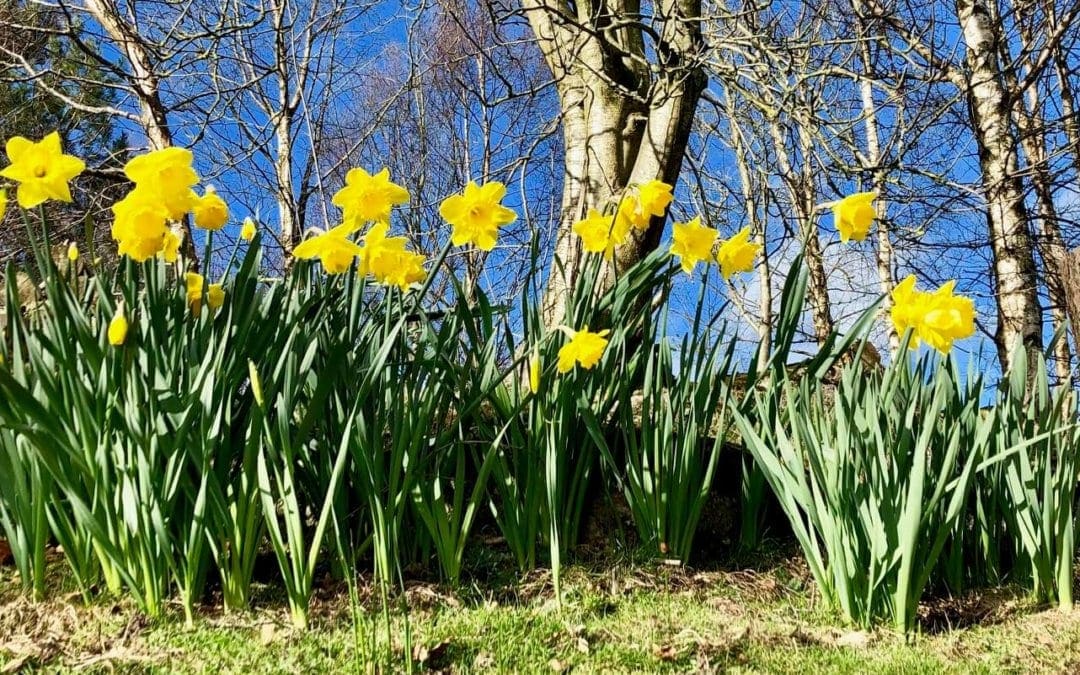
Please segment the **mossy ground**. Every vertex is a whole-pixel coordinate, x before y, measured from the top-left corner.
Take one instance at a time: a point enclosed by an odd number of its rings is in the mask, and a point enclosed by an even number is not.
[[[193,628],[186,628],[178,607],[167,618],[148,622],[126,600],[85,602],[69,590],[59,561],[51,598],[35,605],[18,593],[12,568],[0,568],[0,673],[28,671],[277,673],[403,671],[411,664],[417,672],[716,672],[1073,672],[1080,669],[1080,614],[1039,607],[1007,588],[935,601],[922,606],[922,632],[910,642],[884,628],[864,632],[844,627],[841,618],[822,608],[801,558],[786,548],[749,563],[736,561],[722,569],[696,570],[640,561],[577,565],[565,570],[562,608],[555,602],[550,574],[540,571],[520,577],[509,573],[466,582],[455,591],[430,582],[407,582],[405,592],[391,599],[389,640],[381,601],[366,580],[360,579],[353,595],[342,582],[325,579],[317,591],[310,631],[291,630],[288,611],[273,584],[260,587],[253,611],[226,616],[211,606],[203,609]]]

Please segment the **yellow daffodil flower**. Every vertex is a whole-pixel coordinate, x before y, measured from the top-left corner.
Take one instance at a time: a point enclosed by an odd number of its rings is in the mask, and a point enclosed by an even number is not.
[[[539,352],[535,347],[529,362],[529,381],[530,391],[534,394],[538,393],[541,383],[541,364]]]
[[[909,343],[909,348],[915,348],[922,342],[944,354],[950,351],[955,340],[967,338],[974,334],[974,303],[969,297],[954,295],[955,281],[949,281],[933,292],[923,292],[915,288],[916,281],[914,275],[910,275],[894,288],[891,294],[894,304],[891,311],[891,318],[898,333],[903,334],[909,329],[913,330],[913,335]]]
[[[372,274],[378,258],[389,251],[404,251],[407,241],[406,237],[386,237],[389,227],[387,223],[377,223],[363,236],[363,244],[360,249],[358,267],[358,274],[363,275]]]
[[[975,329],[974,322],[975,313],[973,300],[967,297],[954,295],[955,281],[949,281],[930,295],[920,328],[920,336],[929,346],[943,353],[950,351],[955,340],[967,338],[974,334]]]
[[[623,197],[618,204],[616,212],[616,230],[629,232],[631,230],[645,231],[648,227],[652,217],[642,209],[636,193],[628,192]]]
[[[427,273],[423,266],[426,259],[424,255],[405,250],[407,239],[403,237],[387,237],[388,224],[384,223],[376,223],[364,238],[364,243],[359,254],[358,273],[362,275],[371,274],[380,283],[399,287],[404,293],[412,284],[424,281]]]
[[[590,209],[586,218],[574,224],[572,229],[581,238],[584,251],[591,253],[602,253],[607,260],[612,260],[615,249],[625,243],[629,230],[629,224],[623,219],[616,217],[605,215],[594,209]]]
[[[890,317],[898,334],[902,336],[909,328],[917,329],[923,310],[923,298],[926,293],[915,290],[916,280],[915,275],[910,275],[895,286],[891,292],[892,306],[890,312]],[[910,347],[915,348],[918,344],[918,339],[917,333],[913,335]]]
[[[380,283],[390,286],[396,286],[403,292],[407,291],[412,285],[422,282],[427,278],[427,272],[424,266],[426,259],[424,255],[406,250],[390,251],[379,257],[373,270],[373,274]]]
[[[125,341],[129,329],[129,325],[124,313],[124,308],[122,302],[117,309],[107,328],[107,336],[109,344],[115,347],[121,346]]]
[[[327,274],[340,274],[349,270],[353,261],[362,251],[361,247],[347,237],[353,230],[348,224],[342,224],[326,232],[309,238],[297,245],[292,254],[295,259],[307,259],[318,258]]]
[[[212,231],[220,230],[228,221],[229,213],[227,205],[212,186],[208,186],[202,196],[195,199],[192,206],[195,224],[199,228]]]
[[[507,192],[505,186],[499,182],[491,182],[480,186],[470,180],[462,194],[453,195],[445,199],[440,206],[440,214],[453,228],[451,241],[454,246],[459,246],[469,243],[484,251],[489,251],[494,248],[498,235],[498,228],[514,222],[518,216],[514,211],[502,205],[501,201]]]
[[[845,242],[849,240],[862,241],[867,237],[870,228],[876,217],[876,211],[872,204],[877,197],[876,192],[864,192],[850,195],[836,202],[833,206],[834,223],[841,236],[841,241]]]
[[[181,220],[191,209],[197,197],[192,188],[200,179],[192,167],[193,156],[190,150],[176,147],[169,147],[132,158],[124,167],[124,174],[142,191],[156,196],[167,213],[168,219],[176,221]]]
[[[637,188],[637,208],[642,217],[642,229],[646,228],[653,217],[662,217],[673,199],[672,186],[662,181],[654,179],[642,184]]]
[[[560,328],[570,337],[570,341],[559,349],[557,369],[560,374],[568,372],[578,365],[585,369],[591,369],[599,362],[608,343],[606,336],[611,332],[607,330],[602,330],[598,332],[590,332],[586,326],[577,332],[565,327]]]
[[[249,217],[244,219],[240,234],[240,238],[246,241],[250,241],[255,237],[256,231],[256,226],[253,220]]]
[[[11,164],[0,171],[0,176],[19,182],[16,194],[17,201],[22,208],[27,209],[37,206],[51,199],[64,202],[72,202],[69,181],[83,172],[86,163],[76,157],[63,154],[60,136],[55,130],[36,143],[20,136],[10,138],[6,145],[6,151]]]
[[[353,168],[346,174],[346,185],[333,196],[332,203],[343,210],[343,221],[356,231],[369,222],[381,223],[388,222],[393,206],[409,202],[410,195],[406,189],[390,181],[389,170],[385,168],[373,175],[360,168]]]
[[[74,263],[78,261],[80,254],[77,244],[73,241],[69,243],[67,251],[67,258],[69,262]]]
[[[217,310],[224,304],[225,298],[225,293],[222,284],[218,283],[210,284],[207,290],[207,303],[211,310]]]
[[[178,260],[180,246],[183,239],[182,234],[169,227],[164,236],[163,245],[160,254],[163,260],[168,264],[173,264]]]
[[[681,266],[687,274],[691,274],[698,263],[704,261],[708,262],[712,255],[712,250],[718,236],[718,230],[702,225],[699,216],[686,223],[673,223],[671,254],[679,257]]]
[[[0,220],[2,220],[6,212],[7,202],[7,193],[5,188],[0,187]]]
[[[186,295],[187,303],[190,307],[194,315],[198,316],[201,310],[204,281],[204,276],[195,272],[186,272],[185,277]]]
[[[741,272],[753,272],[754,262],[763,246],[749,242],[750,228],[747,226],[731,237],[721,243],[717,251],[716,259],[721,269],[721,274],[725,280],[729,280],[733,274]]]
[[[164,249],[166,237],[170,230],[167,224],[168,212],[162,202],[149,193],[135,189],[111,207],[114,214],[114,222],[112,228],[112,238],[118,242],[118,253],[129,257],[138,262],[142,262],[156,255]]]

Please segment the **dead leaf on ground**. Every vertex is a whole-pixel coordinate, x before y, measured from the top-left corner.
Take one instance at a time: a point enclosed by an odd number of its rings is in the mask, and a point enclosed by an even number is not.
[[[406,589],[406,597],[410,607],[428,609],[440,607],[448,607],[454,609],[458,609],[462,607],[461,601],[452,595],[442,592],[436,585],[424,583],[416,583]]]
[[[276,627],[273,624],[267,623],[261,626],[259,630],[259,640],[262,645],[267,646],[273,643],[278,638],[278,632]]]
[[[857,649],[864,649],[869,645],[870,639],[869,634],[864,631],[853,631],[843,635],[836,640],[836,645],[842,647],[847,647]]]

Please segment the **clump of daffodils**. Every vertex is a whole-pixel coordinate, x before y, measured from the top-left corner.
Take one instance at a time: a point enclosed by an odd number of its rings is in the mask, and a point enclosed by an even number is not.
[[[572,230],[580,237],[585,252],[602,254],[608,260],[612,260],[617,249],[629,241],[632,232],[643,232],[647,230],[653,218],[664,216],[673,198],[671,185],[658,180],[651,180],[643,184],[626,190],[616,207],[614,215],[607,215],[595,209],[589,209],[586,217],[573,225]]]
[[[315,234],[299,244],[292,252],[294,259],[318,259],[327,274],[336,275],[346,273],[356,261],[359,276],[370,276],[383,285],[397,287],[403,292],[426,279],[425,255],[407,249],[407,237],[388,237],[390,217],[393,207],[409,202],[409,192],[391,181],[387,168],[372,175],[359,167],[348,171],[345,186],[335,194],[332,200],[342,211],[342,223],[324,232]],[[367,232],[354,239],[355,235],[369,225]],[[254,223],[249,236],[254,237]]]
[[[426,256],[408,249],[406,236],[389,236],[389,221],[393,207],[408,202],[409,194],[404,188],[391,182],[387,168],[373,175],[362,169],[353,169],[347,174],[346,184],[333,198],[333,203],[342,209],[342,224],[307,239],[297,246],[292,254],[295,259],[318,259],[328,274],[346,273],[356,261],[359,275],[373,277],[378,283],[405,291],[427,279]],[[501,203],[506,193],[506,187],[498,181],[481,184],[470,181],[462,193],[447,197],[440,205],[440,213],[451,226],[451,244],[455,246],[472,245],[481,250],[490,251],[496,245],[500,228],[516,220],[518,214]],[[367,231],[353,238],[367,226]]]
[[[358,273],[405,292],[427,279],[426,256],[408,249],[406,236],[389,236],[392,208],[409,202],[409,191],[391,181],[387,168],[373,174],[356,167],[347,173],[345,185],[331,199],[342,211],[342,224],[307,238],[292,250],[293,259],[318,259],[327,274],[344,274],[356,264]],[[221,230],[229,221],[228,205],[210,185],[200,195],[194,190],[200,179],[193,166],[193,154],[185,148],[169,147],[132,158],[123,171],[135,187],[113,206],[112,234],[120,254],[141,263],[156,256],[168,262],[177,261],[181,239],[175,225],[190,215],[196,226],[209,231]],[[974,334],[974,307],[971,298],[955,295],[952,280],[933,292],[918,291],[911,275],[892,291],[891,320],[899,332],[913,331],[912,348],[923,342],[942,352],[949,352],[954,341]],[[54,132],[37,142],[16,136],[5,144],[10,165],[0,170],[0,177],[17,182],[16,199],[21,208],[32,208],[50,200],[71,202],[70,182],[86,168],[82,160],[63,153],[60,135]],[[611,215],[592,208],[573,228],[586,252],[613,259],[616,251],[666,213],[673,199],[673,186],[656,179],[626,189]],[[451,227],[450,244],[491,251],[497,243],[500,229],[515,221],[518,214],[501,203],[507,193],[505,185],[496,181],[480,184],[470,181],[461,193],[446,197],[438,211]],[[688,275],[701,263],[716,262],[725,281],[740,272],[751,272],[763,246],[751,242],[748,226],[726,240],[699,218],[673,224],[670,253]],[[843,240],[863,240],[874,222],[876,192],[851,194],[832,205],[835,224]],[[587,327],[577,331],[563,328],[570,339],[559,351],[557,370],[563,374],[578,366],[588,370],[598,363],[606,348],[608,331],[590,332]],[[185,276],[187,301],[196,316],[205,301],[214,310],[224,305],[225,291],[221,283],[208,284],[201,275],[189,271]],[[127,318],[121,306],[107,328],[109,344],[122,346],[127,334]],[[538,388],[541,366],[535,353],[530,366],[530,385],[534,391]],[[256,236],[256,224],[248,217],[240,230],[240,238],[248,242]],[[7,206],[7,191],[0,186],[0,217]],[[68,249],[69,261],[77,261],[79,250],[73,242]]]
[[[653,218],[663,216],[672,200],[672,186],[659,180],[653,180],[626,191],[612,215],[607,215],[595,209],[590,209],[586,217],[573,225],[572,230],[581,239],[582,248],[589,253],[602,255],[609,261],[613,259],[616,251],[630,240],[632,233],[646,231]],[[675,222],[672,227],[671,255],[677,258],[682,269],[692,275],[698,264],[716,262],[724,279],[728,280],[736,273],[752,271],[757,257],[762,249],[761,245],[750,242],[750,229],[745,227],[729,239],[721,239],[717,229],[702,224],[700,215],[687,222]]]
[[[199,177],[193,167],[193,154],[185,148],[169,147],[132,158],[124,167],[125,176],[135,184],[134,189],[112,207],[114,218],[112,237],[118,244],[118,252],[140,263],[158,255],[171,264],[177,260],[181,239],[177,226],[190,212],[197,227],[212,231],[221,229],[227,222],[229,214],[227,205],[212,187],[207,187],[201,197],[192,189],[199,183]]]

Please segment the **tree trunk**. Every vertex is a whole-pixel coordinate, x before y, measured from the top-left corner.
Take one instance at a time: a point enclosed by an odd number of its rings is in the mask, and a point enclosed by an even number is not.
[[[566,293],[572,288],[585,258],[572,226],[593,208],[601,211],[616,204],[626,186],[656,179],[675,184],[681,168],[696,108],[707,79],[696,58],[703,47],[699,24],[700,0],[664,0],[656,4],[656,13],[666,18],[656,67],[650,73],[641,28],[620,19],[624,14],[641,12],[634,2],[614,2],[600,10],[587,3],[568,4],[558,0],[522,0],[530,23],[557,85],[561,108],[565,167],[561,214],[543,307],[546,322],[561,323]],[[608,286],[616,274],[637,262],[659,243],[665,220],[658,217],[644,233],[635,233],[630,241],[618,249],[612,265],[608,267],[598,290]]]
[[[276,196],[283,254],[286,266],[291,265],[293,248],[300,242],[301,235],[295,214],[293,180],[291,130],[291,122],[287,116],[283,115],[275,122],[275,158],[274,163],[277,186]]]
[[[1071,150],[1073,167],[1079,181],[1080,179],[1080,112],[1076,109],[1075,97],[1070,78],[1070,69],[1062,50],[1057,48],[1054,55],[1054,68],[1057,80],[1061,112],[1062,124],[1068,146]]]
[[[893,270],[893,250],[888,224],[885,218],[886,210],[884,195],[886,174],[883,168],[877,122],[877,111],[874,99],[873,87],[874,69],[870,46],[869,26],[865,18],[859,15],[858,22],[860,33],[860,56],[864,76],[859,82],[862,110],[867,149],[863,168],[871,172],[873,189],[878,195],[876,202],[877,219],[876,224],[877,231],[876,264],[881,291],[884,296],[881,309],[888,337],[890,353],[895,355],[900,346],[900,337],[893,324],[888,318],[893,304],[891,294],[895,284]]]
[[[284,3],[277,3],[273,8],[273,20],[275,40],[275,70],[278,92],[277,109],[271,112],[275,140],[274,164],[276,183],[276,198],[284,261],[287,269],[292,263],[292,250],[300,242],[301,236],[295,215],[295,195],[293,175],[292,152],[293,143],[292,132],[293,118],[299,98],[290,91],[289,51],[285,41],[288,31],[285,27]]]
[[[86,0],[85,4],[88,11],[105,30],[131,66],[129,83],[139,103],[139,120],[146,134],[150,150],[156,150],[171,147],[173,139],[168,120],[168,111],[160,96],[159,80],[147,47],[136,27],[129,24],[121,15],[114,0]],[[185,218],[180,223],[183,234],[182,252],[196,270],[199,263],[194,244],[189,219]]]
[[[1063,293],[1069,317],[1080,317],[1080,248],[1065,252],[1060,268]]]
[[[816,199],[812,177],[807,173],[808,167],[804,165],[803,170],[796,173],[786,146],[783,130],[777,117],[772,115],[767,122],[779,173],[788,191],[803,249],[804,261],[808,268],[807,297],[811,310],[814,335],[817,342],[822,345],[835,328],[832,318],[828,285],[816,223],[815,208]],[[796,122],[799,126],[799,140],[804,161],[809,161],[810,153],[806,152],[807,145],[812,143],[808,128],[803,125],[809,123],[801,113],[796,113]]]
[[[1061,236],[1057,208],[1054,202],[1051,169],[1047,155],[1046,134],[1043,106],[1037,86],[1028,87],[1024,95],[1020,92],[1015,69],[1007,72],[1006,82],[1012,93],[1014,112],[1022,148],[1027,161],[1030,178],[1034,189],[1039,223],[1039,236],[1037,244],[1045,269],[1045,280],[1049,297],[1052,325],[1055,332],[1063,331],[1070,317],[1063,278],[1067,250]],[[1071,352],[1067,333],[1054,344],[1054,364],[1058,382],[1069,384],[1072,378]],[[1033,40],[1029,27],[1021,20],[1020,44],[1023,53],[1028,54],[1028,66],[1032,67],[1031,59]],[[1021,18],[1032,9],[1025,3],[1014,3],[1014,9]],[[1078,324],[1073,316],[1073,326]]]
[[[771,337],[774,320],[772,304],[771,270],[765,229],[760,222],[758,200],[756,191],[759,186],[754,180],[748,151],[738,119],[735,105],[730,92],[725,92],[725,111],[727,115],[733,151],[739,176],[742,196],[748,224],[757,242],[762,248],[761,262],[758,267],[759,273],[759,313],[757,331],[760,343],[757,359],[759,369],[764,369],[768,362],[771,352]]]
[[[987,217],[993,260],[998,319],[995,340],[1002,368],[1007,370],[1012,365],[1012,350],[1018,339],[1033,353],[1042,348],[1041,311],[1037,295],[1037,276],[1027,218],[1022,179],[1017,171],[1016,145],[1010,118],[1010,100],[1002,81],[1002,65],[999,60],[998,40],[1000,36],[987,8],[981,0],[957,0],[956,9],[967,50],[965,56],[969,72],[968,101],[979,150],[983,190],[988,212]]]

